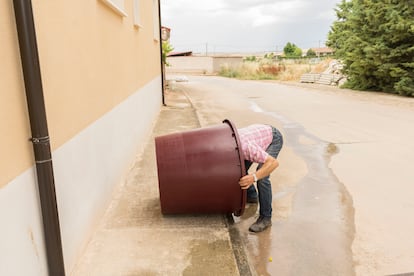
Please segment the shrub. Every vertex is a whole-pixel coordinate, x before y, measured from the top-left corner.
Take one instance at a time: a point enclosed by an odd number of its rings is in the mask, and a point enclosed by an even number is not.
[[[268,59],[264,59],[259,62],[244,62],[236,67],[231,67],[227,64],[222,66],[219,75],[226,77],[242,79],[259,80],[269,80],[292,81],[299,80],[302,74],[311,72],[316,73],[322,73],[329,65],[330,59],[324,60],[317,64],[311,64],[308,59],[294,60],[291,62],[286,59],[283,63],[279,62],[277,63]]]
[[[285,65],[271,64],[263,64],[265,65],[261,65],[257,70],[259,74],[264,74],[276,76],[281,72],[285,70],[286,69]]]

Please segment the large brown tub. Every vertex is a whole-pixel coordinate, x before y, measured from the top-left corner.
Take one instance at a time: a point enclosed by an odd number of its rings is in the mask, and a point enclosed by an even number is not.
[[[161,208],[162,214],[178,214],[217,213],[233,213],[238,217],[243,213],[246,201],[246,191],[241,189],[238,183],[239,179],[245,175],[244,160],[236,127],[228,120],[224,120],[222,125],[203,128],[156,137],[155,141]]]

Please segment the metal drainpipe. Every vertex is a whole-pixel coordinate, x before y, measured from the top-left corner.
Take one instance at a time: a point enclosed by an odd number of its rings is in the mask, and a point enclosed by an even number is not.
[[[162,59],[162,45],[161,26],[161,7],[160,0],[158,0],[158,7],[159,25],[159,37],[160,49],[161,67],[161,73],[162,79],[161,77],[162,91],[162,103],[164,106],[166,105],[165,100],[165,86],[164,88],[165,82],[165,76],[164,63]]]
[[[57,206],[52,162],[50,144],[46,116],[41,76],[35,30],[31,0],[14,0],[14,7],[18,36],[22,66],[26,91],[26,95],[30,121],[32,136],[31,140],[33,144],[34,154],[36,166],[37,178],[41,207],[48,267],[48,273],[52,276],[65,276],[62,245]]]

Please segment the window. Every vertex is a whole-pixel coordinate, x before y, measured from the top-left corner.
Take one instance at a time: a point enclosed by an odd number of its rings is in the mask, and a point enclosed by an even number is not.
[[[100,0],[106,4],[113,10],[118,14],[122,16],[127,16],[126,12],[125,11],[124,0]]]
[[[140,10],[140,0],[134,0],[134,25],[137,27],[142,27],[141,21]]]
[[[159,9],[158,0],[153,0],[153,17],[154,35],[154,40],[156,40],[158,41],[160,37],[160,33],[159,18]]]

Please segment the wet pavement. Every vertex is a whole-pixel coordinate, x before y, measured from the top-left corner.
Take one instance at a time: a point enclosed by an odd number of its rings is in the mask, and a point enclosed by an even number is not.
[[[414,123],[414,98],[408,98],[382,93],[355,91],[322,85],[315,85],[266,81],[247,81],[208,76],[189,76],[188,83],[175,84],[186,93],[194,106],[202,127],[214,124],[225,118],[232,120],[237,127],[259,122],[273,125],[279,128],[285,137],[285,144],[279,156],[280,166],[271,176],[274,197],[273,204],[273,227],[261,234],[248,233],[247,229],[257,216],[257,206],[247,206],[245,215],[241,219],[235,218],[235,225],[245,245],[251,268],[260,275],[412,275],[414,270],[414,241],[412,237],[414,222],[411,218],[414,211],[412,200],[414,193],[412,164],[414,160],[414,132],[411,127]]]
[[[293,155],[300,160],[307,169],[302,172],[298,172],[299,177],[282,184],[283,178],[292,173],[286,170],[281,172],[275,171],[271,177],[273,185],[273,226],[262,233],[249,233],[248,228],[258,217],[258,204],[247,204],[244,216],[234,218],[235,226],[243,241],[251,266],[251,270],[258,275],[355,275],[351,247],[354,232],[352,200],[343,184],[339,182],[329,167],[330,156],[336,153],[337,149],[335,145],[322,140],[306,131],[301,125],[284,117],[273,110],[264,110],[254,102],[261,97],[256,94],[245,98],[242,94],[232,93],[236,88],[216,87],[210,83],[206,84],[194,81],[184,85],[177,84],[177,89],[182,89],[193,103],[200,119],[201,125],[206,126],[212,124],[220,118],[230,118],[241,125],[260,122],[269,123],[278,127],[283,132],[285,144],[280,156],[281,167]],[[292,152],[289,157],[283,154],[284,150]],[[292,164],[289,169],[295,169],[296,165]]]
[[[296,185],[285,190],[281,190],[276,193],[274,203],[277,204],[277,200],[290,194],[294,197],[291,214],[288,220],[280,222],[274,230],[278,235],[273,241],[277,246],[272,250],[273,254],[279,256],[276,262],[273,256],[274,270],[282,274],[287,275],[284,271],[299,275],[354,275],[351,245],[354,237],[353,212],[353,206],[352,199],[346,188],[333,173],[329,165],[330,160],[332,155],[337,153],[338,149],[335,144],[324,141],[308,132],[300,124],[293,122],[274,112],[268,112],[261,110],[280,121],[284,130],[287,143],[295,152],[301,158],[306,162],[308,172]],[[293,267],[288,265],[285,258],[286,252],[280,255],[280,251],[289,251],[288,255],[295,256],[288,259],[297,259],[293,263],[301,264]]]
[[[273,227],[268,231],[259,235],[245,235],[245,242],[250,256],[256,265],[256,270],[259,275],[354,275],[351,247],[354,232],[352,200],[345,187],[341,184],[328,166],[331,155],[336,153],[337,149],[335,145],[326,142],[308,133],[302,126],[287,119],[273,112],[267,112],[255,106],[254,112],[261,112],[274,117],[282,123],[286,147],[291,147],[298,156],[304,160],[308,169],[306,175],[294,185],[278,190],[273,197],[273,209],[279,210],[279,202],[287,198],[291,200],[290,213],[288,217],[277,217],[277,211],[273,219]],[[238,222],[242,225],[246,224],[244,215]],[[241,228],[247,228],[248,225]]]
[[[366,163],[366,156],[377,156],[377,143],[370,143],[379,135],[375,128],[365,128],[374,120],[379,118],[375,110],[383,110],[362,101],[352,101],[353,106],[363,110],[368,109],[372,115],[366,118],[357,112],[338,113],[338,118],[329,118],[338,109],[344,109],[346,101],[335,99],[328,93],[321,98],[315,94],[266,83],[248,81],[224,80],[213,77],[190,77],[188,83],[174,83],[166,96],[166,105],[162,109],[143,153],[138,155],[125,180],[118,188],[112,203],[75,270],[71,275],[322,275],[387,275],[413,271],[410,255],[400,253],[396,247],[389,247],[391,253],[387,260],[384,253],[372,250],[372,244],[383,241],[375,230],[382,227],[380,218],[389,210],[381,210],[378,215],[374,211],[371,223],[364,224],[368,211],[375,210],[376,202],[390,196],[387,188],[375,174],[377,169],[370,174],[370,167],[376,168],[376,162]],[[217,215],[189,215],[163,216],[160,209],[155,159],[154,136],[212,125],[220,124],[224,119],[229,119],[238,127],[260,122],[273,125],[281,130],[285,144],[279,156],[280,166],[271,176],[273,192],[273,226],[261,233],[252,233],[247,230],[258,216],[258,204],[247,204],[244,214],[240,217]],[[406,245],[405,252],[412,252],[410,225],[397,231],[405,240],[397,245],[401,248]],[[389,208],[400,207],[409,210],[412,190],[404,189],[407,198],[400,196]],[[375,196],[361,199],[361,195],[371,195],[372,186],[363,185],[367,179],[375,179],[375,190],[381,190]],[[400,217],[388,214],[387,219],[401,224]],[[384,140],[394,140],[393,136],[380,132]],[[311,116],[299,109],[316,110]],[[394,131],[404,128],[405,124],[395,124]],[[397,151],[398,155],[410,158],[405,151]],[[411,118],[410,110],[402,118]],[[287,91],[275,93],[276,87]],[[364,165],[364,172],[354,173]],[[361,126],[354,124],[355,120],[363,122]],[[398,139],[411,138],[408,134]],[[368,234],[374,234],[370,242]],[[413,147],[407,142],[406,148]],[[356,230],[355,222],[359,223]]]

